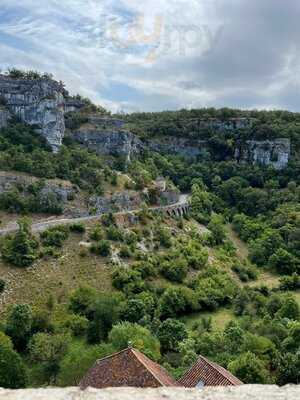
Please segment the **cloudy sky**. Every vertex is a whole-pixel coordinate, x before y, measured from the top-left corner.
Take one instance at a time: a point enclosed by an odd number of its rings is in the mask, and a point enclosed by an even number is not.
[[[166,109],[193,108],[206,106],[252,108],[283,108],[295,111],[300,110],[300,0],[44,0],[0,0],[0,63],[2,71],[13,66],[21,68],[52,72],[56,78],[64,81],[72,94],[79,93],[115,111],[153,111]]]

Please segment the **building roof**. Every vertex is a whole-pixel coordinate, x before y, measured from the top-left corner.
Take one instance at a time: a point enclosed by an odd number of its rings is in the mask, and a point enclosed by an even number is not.
[[[204,356],[200,356],[196,362],[186,373],[179,381],[182,386],[190,388],[195,387],[200,383],[204,386],[235,386],[243,384],[241,381],[224,368],[215,363],[208,360]]]
[[[158,364],[151,360],[139,351],[133,348],[128,348],[117,353],[96,361],[94,365],[80,383],[80,388],[85,388],[89,386],[97,388],[116,387],[124,386],[143,387],[180,386],[167,372],[167,371]]]

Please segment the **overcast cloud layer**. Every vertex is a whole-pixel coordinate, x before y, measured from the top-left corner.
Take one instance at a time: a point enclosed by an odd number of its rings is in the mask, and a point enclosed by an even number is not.
[[[64,81],[71,93],[79,93],[115,111],[132,111],[192,108],[208,106],[250,108],[284,108],[299,112],[300,96],[300,0],[151,0],[145,2],[141,0],[21,0],[0,0],[0,50],[2,71],[13,66],[21,68],[52,72],[56,78]]]

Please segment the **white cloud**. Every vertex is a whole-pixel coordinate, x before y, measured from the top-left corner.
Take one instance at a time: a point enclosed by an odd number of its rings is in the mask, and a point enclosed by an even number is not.
[[[290,100],[287,91],[292,81],[300,87],[300,81],[297,77],[300,65],[298,39],[300,6],[292,0],[281,1],[277,0],[253,0],[247,3],[241,0],[150,0],[142,2],[138,0],[39,0],[22,0],[0,0],[0,46],[2,65],[37,69],[54,73],[55,77],[64,81],[72,93],[80,93],[114,110],[121,108],[128,110],[145,109],[151,110],[189,106],[193,107],[210,105],[249,106],[272,104],[294,108],[295,94]],[[124,89],[127,85],[130,89],[127,95]],[[121,88],[117,94],[118,83]],[[110,93],[112,84],[115,89]]]

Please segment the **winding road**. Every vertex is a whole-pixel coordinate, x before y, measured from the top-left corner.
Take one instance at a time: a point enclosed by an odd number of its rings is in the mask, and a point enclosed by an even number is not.
[[[59,225],[66,225],[76,223],[98,220],[103,214],[96,215],[84,217],[72,218],[66,218],[50,219],[38,222],[31,225],[32,232],[41,232],[51,227]],[[149,207],[150,210],[157,211],[162,211],[167,210],[171,208],[179,208],[184,206],[188,206],[189,196],[188,194],[181,194],[177,203],[170,204],[166,206]],[[15,221],[7,228],[0,230],[0,236],[1,236],[17,231],[18,227],[17,223]],[[113,214],[117,215],[124,215],[132,213],[132,214],[137,212],[141,209],[132,210],[117,212]]]

